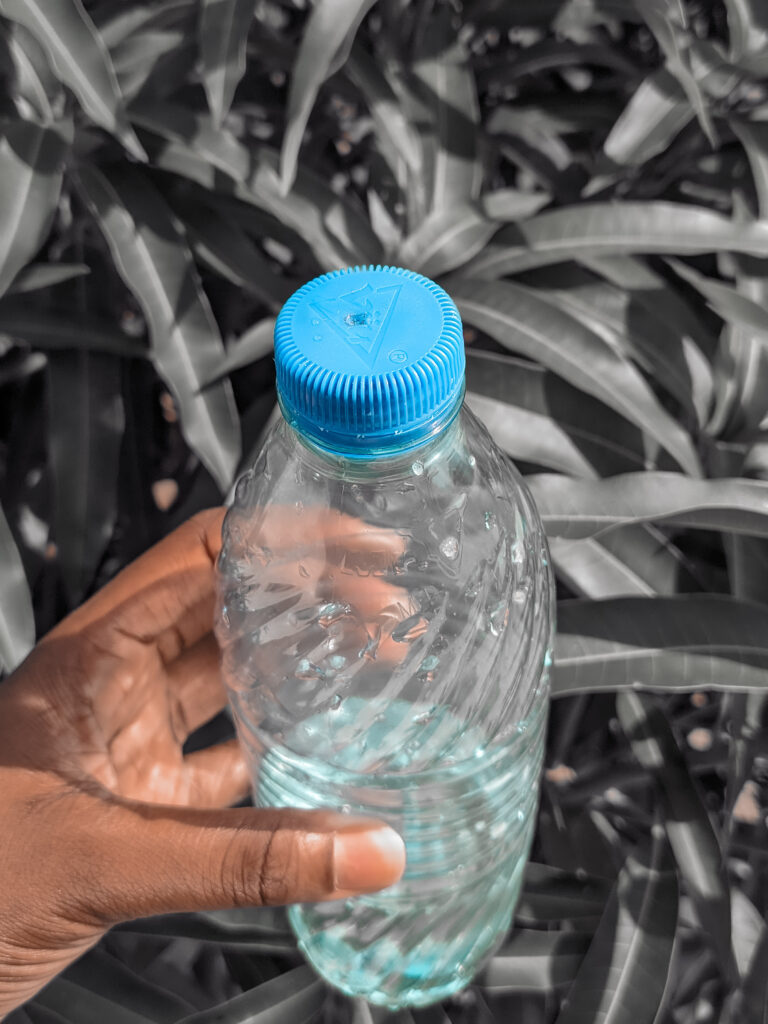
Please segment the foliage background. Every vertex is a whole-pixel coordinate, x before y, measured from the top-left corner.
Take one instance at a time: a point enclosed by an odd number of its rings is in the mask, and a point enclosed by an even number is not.
[[[514,932],[470,990],[442,1006],[394,1017],[332,994],[303,966],[281,912],[181,915],[121,927],[10,1020],[15,1024],[384,1022],[427,1024],[764,1021],[768,975],[766,838],[768,619],[768,10],[761,0],[232,0],[0,0],[0,662],[11,671],[39,635],[148,545],[196,510],[223,498],[274,409],[271,319],[290,291],[320,271],[358,263],[395,262],[437,277],[457,299],[467,328],[469,401],[527,476],[548,526],[561,601],[553,707],[538,833]],[[227,727],[222,718],[193,738],[201,746]]]

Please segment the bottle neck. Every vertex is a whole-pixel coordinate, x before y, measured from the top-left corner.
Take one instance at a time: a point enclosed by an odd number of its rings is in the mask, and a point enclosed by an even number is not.
[[[285,429],[289,432],[296,444],[301,446],[311,461],[317,463],[317,467],[351,479],[382,479],[399,476],[404,471],[411,472],[414,463],[419,462],[425,468],[435,459],[441,457],[446,448],[454,444],[462,429],[460,412],[463,406],[463,392],[457,402],[440,420],[436,421],[429,435],[408,446],[394,445],[384,448],[363,450],[359,448],[351,450],[321,444],[294,426],[286,415],[285,408],[280,404]]]

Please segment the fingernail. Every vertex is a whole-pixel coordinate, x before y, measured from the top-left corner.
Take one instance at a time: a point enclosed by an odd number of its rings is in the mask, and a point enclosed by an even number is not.
[[[404,872],[406,856],[404,842],[400,835],[390,827],[383,825],[379,827],[337,832],[334,838],[334,880],[336,889],[351,892],[370,892],[382,889],[397,882]]]

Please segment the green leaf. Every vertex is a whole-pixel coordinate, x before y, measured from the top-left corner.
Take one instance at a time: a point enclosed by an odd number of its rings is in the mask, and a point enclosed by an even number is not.
[[[509,282],[493,282],[460,277],[450,279],[447,287],[462,315],[468,322],[484,331],[505,347],[538,361],[579,388],[593,395],[631,420],[662,444],[691,475],[700,475],[699,460],[689,436],[664,409],[637,370],[573,317],[553,307],[531,290]]]
[[[550,536],[573,538],[595,537],[617,526],[654,521],[675,525],[768,537],[768,481],[737,479],[695,479],[673,472],[644,472],[621,475],[598,481],[583,480],[555,474],[543,474],[526,478]]]
[[[555,989],[572,983],[588,949],[592,935],[588,933],[530,930],[518,928],[513,931],[500,950],[491,959],[478,980],[483,990],[498,995],[523,992],[550,992]]]
[[[61,188],[65,155],[72,140],[72,125],[67,123],[46,127],[25,121],[3,123],[0,141],[0,180],[3,186],[3,201],[0,205],[0,295],[7,290],[12,281],[37,252],[47,237],[57,208]]]
[[[203,80],[214,126],[219,127],[230,108],[236,88],[245,71],[248,31],[254,16],[255,0],[202,0],[202,5],[199,26],[199,39],[203,68]]]
[[[650,696],[633,692],[618,694],[616,703],[619,720],[632,745],[633,752],[643,767],[656,776],[664,809],[664,825],[687,893],[695,905],[703,931],[711,943],[727,976],[732,974],[734,964],[731,946],[731,914],[729,893],[721,849],[708,813],[701,797],[693,782],[687,765],[665,715]]]
[[[612,128],[603,146],[604,153],[612,162],[627,166],[639,166],[658,154],[664,152],[672,141],[695,116],[682,88],[672,74],[664,67],[652,72],[637,88]]]
[[[283,194],[289,192],[295,180],[299,150],[307,123],[318,93],[336,55],[348,36],[354,32],[376,0],[317,0],[311,10],[292,72],[288,95],[285,131],[280,159],[280,178]]]
[[[173,939],[182,938],[224,947],[234,947],[250,953],[285,956],[297,952],[296,940],[285,922],[283,929],[275,927],[268,908],[252,908],[246,918],[229,916],[225,913],[189,913],[157,916],[124,923],[119,926],[119,930],[150,936]]]
[[[117,481],[124,422],[120,365],[114,356],[82,350],[50,353],[48,359],[48,418],[49,454],[54,490],[53,531],[58,550],[58,562],[70,607],[75,607],[88,589],[113,531],[117,513]]]
[[[725,7],[727,12],[731,59],[736,63],[750,53],[759,53],[768,49],[768,21],[762,0],[725,0]]]
[[[588,203],[544,212],[524,222],[503,228],[488,245],[485,252],[466,265],[465,272],[477,277],[492,278],[540,266],[583,257],[648,253],[685,255],[723,251],[743,252],[758,256],[768,256],[768,221],[758,220],[745,223],[733,220],[704,207],[659,201],[634,202]]]
[[[16,668],[31,650],[35,640],[35,622],[30,592],[22,562],[3,511],[0,506],[0,664],[8,673]]]
[[[91,12],[92,19],[105,45],[112,51],[132,37],[139,35],[151,28],[163,28],[183,22],[192,15],[197,0],[160,0],[151,4],[138,0],[132,3],[121,0],[117,3],[100,3]]]
[[[148,354],[146,347],[140,341],[132,339],[118,330],[113,324],[85,314],[71,320],[71,312],[61,312],[51,309],[41,309],[29,303],[6,299],[0,303],[0,335],[7,335],[34,348],[53,351],[82,349],[113,354],[129,358],[145,359]]]
[[[630,690],[638,687],[669,692],[683,692],[708,689],[730,691],[768,688],[768,608],[726,596],[687,594],[662,598],[625,597],[604,601],[573,600],[561,602],[558,609],[558,631],[552,687],[553,696],[596,691]]]
[[[598,1020],[603,1024],[653,1024],[664,994],[677,922],[678,888],[666,840],[661,829],[655,828],[651,850],[647,856],[639,851],[628,857],[578,974],[568,991],[566,1002],[556,1020],[556,1024],[591,1024]]]
[[[760,941],[754,953],[748,974],[744,981],[737,1006],[742,1016],[733,1018],[734,1022],[738,1020],[748,1021],[752,1024],[765,1024],[768,1020],[768,928],[764,928]]]
[[[120,275],[141,306],[149,324],[154,364],[176,399],[179,408],[182,433],[223,491],[227,491],[240,455],[240,435],[236,408],[229,383],[221,382],[200,395],[200,386],[222,359],[223,347],[217,326],[197,276],[184,234],[152,183],[130,168],[111,168],[107,174],[85,165],[78,173],[76,182],[103,232]]]
[[[217,369],[210,378],[203,382],[202,388],[208,387],[237,370],[269,354],[273,350],[275,318],[266,318],[251,327],[232,345],[228,349],[225,357]]]
[[[63,282],[90,274],[90,267],[84,264],[50,263],[39,263],[37,264],[29,264],[19,272],[8,290],[8,294],[21,294],[48,288]]]
[[[428,144],[434,148],[431,188],[431,209],[435,211],[451,210],[455,205],[478,198],[482,180],[482,168],[478,152],[478,127],[480,120],[479,106],[475,82],[465,49],[457,40],[449,9],[442,8],[430,19],[430,28],[426,40],[427,55],[418,55],[413,65],[414,83],[429,117],[429,124],[424,129],[430,136]]]
[[[189,30],[183,23],[165,28],[149,29],[130,36],[112,52],[113,63],[122,95],[126,103],[161,99],[179,89],[193,70],[198,52]]]
[[[323,983],[308,966],[299,966],[219,1005],[184,1018],[179,1024],[308,1024],[316,1019],[322,1008],[325,1000],[326,990]]]
[[[45,51],[55,73],[62,83],[71,89],[90,118],[118,138],[128,152],[138,160],[146,160],[146,154],[127,121],[118,84],[108,51],[80,0],[60,0],[53,4],[45,0],[0,0],[0,14],[24,26],[39,42]]]
[[[426,217],[419,227],[404,240],[397,256],[397,262],[432,277],[437,277],[460,267],[482,250],[499,228],[501,221],[516,220],[533,215],[552,198],[547,193],[527,193],[505,188],[496,193],[487,193],[479,203],[466,203],[434,211]]]

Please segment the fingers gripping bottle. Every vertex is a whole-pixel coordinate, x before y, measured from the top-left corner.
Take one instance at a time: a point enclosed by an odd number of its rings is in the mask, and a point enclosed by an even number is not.
[[[389,1008],[428,1005],[462,988],[503,939],[516,903],[534,826],[547,708],[553,622],[553,585],[541,523],[524,482],[464,404],[464,357],[461,318],[449,296],[431,280],[397,267],[372,267],[333,272],[309,282],[289,299],[276,321],[275,356],[281,412],[254,465],[241,479],[225,522],[219,569],[218,635],[233,713],[251,768],[259,805],[337,809],[380,818],[398,830],[406,842],[407,868],[401,883],[379,894],[290,909],[290,919],[304,954],[332,986]]]

